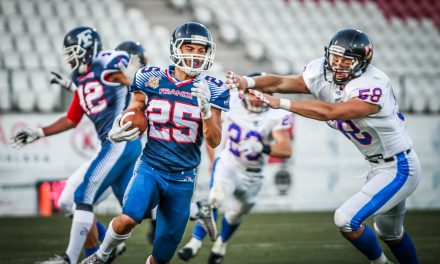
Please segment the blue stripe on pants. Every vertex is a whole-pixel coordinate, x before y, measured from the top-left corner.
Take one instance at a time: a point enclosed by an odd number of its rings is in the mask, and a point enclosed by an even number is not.
[[[380,191],[375,195],[372,198],[351,220],[350,225],[352,231],[356,231],[360,228],[363,221],[373,214],[378,210],[396,194],[402,187],[405,183],[409,175],[409,164],[404,152],[402,152],[396,155],[397,159],[397,174],[393,181],[392,181]]]

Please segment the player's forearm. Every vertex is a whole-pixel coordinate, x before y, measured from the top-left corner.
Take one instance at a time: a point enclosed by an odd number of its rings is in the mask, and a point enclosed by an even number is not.
[[[75,127],[76,127],[76,124],[74,123],[65,116],[57,120],[57,121],[50,125],[42,128],[45,136],[49,136],[53,135],[66,131]]]
[[[308,93],[308,90],[302,80],[302,77],[298,75],[286,76],[282,76],[269,74],[269,75],[254,77],[255,85],[255,89],[262,91],[266,93]]]
[[[289,111],[300,115],[305,117],[323,121],[333,120],[337,119],[336,112],[333,105],[329,103],[321,101],[315,100],[310,101],[291,101],[291,105]]]
[[[203,120],[203,131],[205,139],[209,147],[214,148],[215,148],[220,144],[221,140],[221,129],[219,125],[212,119],[214,118],[208,118],[210,119]]]
[[[282,158],[289,158],[292,154],[292,149],[291,144],[290,144],[287,142],[281,142],[273,144],[270,147],[270,155],[275,157]]]

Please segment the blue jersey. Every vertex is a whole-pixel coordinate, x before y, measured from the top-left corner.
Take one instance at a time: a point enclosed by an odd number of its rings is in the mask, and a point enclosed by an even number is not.
[[[127,87],[117,83],[113,83],[106,81],[106,76],[111,73],[120,71],[117,63],[123,62],[126,66],[129,56],[125,51],[116,51],[110,50],[108,51],[101,51],[93,61],[86,73],[82,74],[75,72],[72,75],[72,81],[76,84],[77,88],[74,99],[71,104],[67,116],[70,120],[77,124],[80,121],[83,114],[87,115],[93,123],[97,132],[98,136],[102,143],[106,140],[108,133],[112,126],[113,122],[117,115],[121,113],[127,106],[129,102],[130,95]]]
[[[182,81],[175,79],[171,74],[174,70],[174,66],[169,66],[168,70],[155,67],[145,67],[137,71],[135,78],[130,87],[130,92],[144,92],[148,98],[147,107],[149,124],[148,131],[148,140],[143,150],[142,159],[152,167],[158,170],[169,172],[186,171],[196,168],[200,162],[200,149],[203,139],[203,125],[198,105],[197,98],[191,95],[191,89],[194,82],[204,78],[207,82],[211,92],[211,97],[210,102],[213,107],[223,110],[229,110],[229,90],[224,86],[222,81],[210,76],[205,75],[201,75],[193,79]]]

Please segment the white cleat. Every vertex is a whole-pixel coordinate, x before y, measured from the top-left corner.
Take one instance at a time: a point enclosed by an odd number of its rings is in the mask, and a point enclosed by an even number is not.
[[[80,264],[105,264],[106,262],[100,259],[96,253],[86,258],[79,263]]]
[[[193,237],[184,247],[180,249],[177,253],[180,259],[187,261],[193,258],[197,255],[199,251],[202,246],[202,241],[199,240]]]
[[[218,264],[222,262],[226,253],[227,243],[228,242],[223,242],[221,236],[219,236],[213,245],[212,250],[211,248],[211,253],[208,260],[208,264]]]

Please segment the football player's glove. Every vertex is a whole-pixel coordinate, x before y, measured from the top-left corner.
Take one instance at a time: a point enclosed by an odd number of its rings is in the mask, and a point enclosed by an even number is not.
[[[51,71],[51,75],[50,82],[52,84],[58,84],[63,88],[69,91],[75,91],[77,88],[75,84],[67,77],[59,73]]]
[[[250,155],[254,155],[262,153],[263,149],[263,144],[259,141],[255,139],[251,138],[249,139],[243,140],[240,144],[238,148],[239,152],[243,153],[246,156]]]
[[[203,80],[194,83],[192,89],[191,87],[191,92],[192,96],[196,96],[197,98],[199,110],[200,110],[202,118],[203,119],[205,120],[210,118],[212,114],[211,111],[210,98],[211,100],[211,93],[208,84],[205,80]]]
[[[12,147],[18,149],[24,146],[25,145],[33,142],[40,138],[45,136],[42,128],[33,129],[29,128],[26,128],[26,129],[19,131],[14,137],[10,139],[10,143]]]
[[[126,66],[121,62],[118,63],[118,67],[120,68],[122,72],[129,81],[132,82],[137,71],[139,69],[143,66],[142,65],[138,56],[139,55],[130,55],[130,58],[128,62],[127,66]]]
[[[119,114],[114,121],[111,129],[109,132],[108,136],[110,141],[114,143],[116,143],[124,141],[132,141],[138,138],[140,133],[139,128],[137,128],[137,127],[127,131],[128,128],[132,125],[132,121],[128,121],[128,122],[120,126],[120,121],[122,120],[123,116],[122,114]],[[133,112],[128,112],[124,115],[129,115]]]

